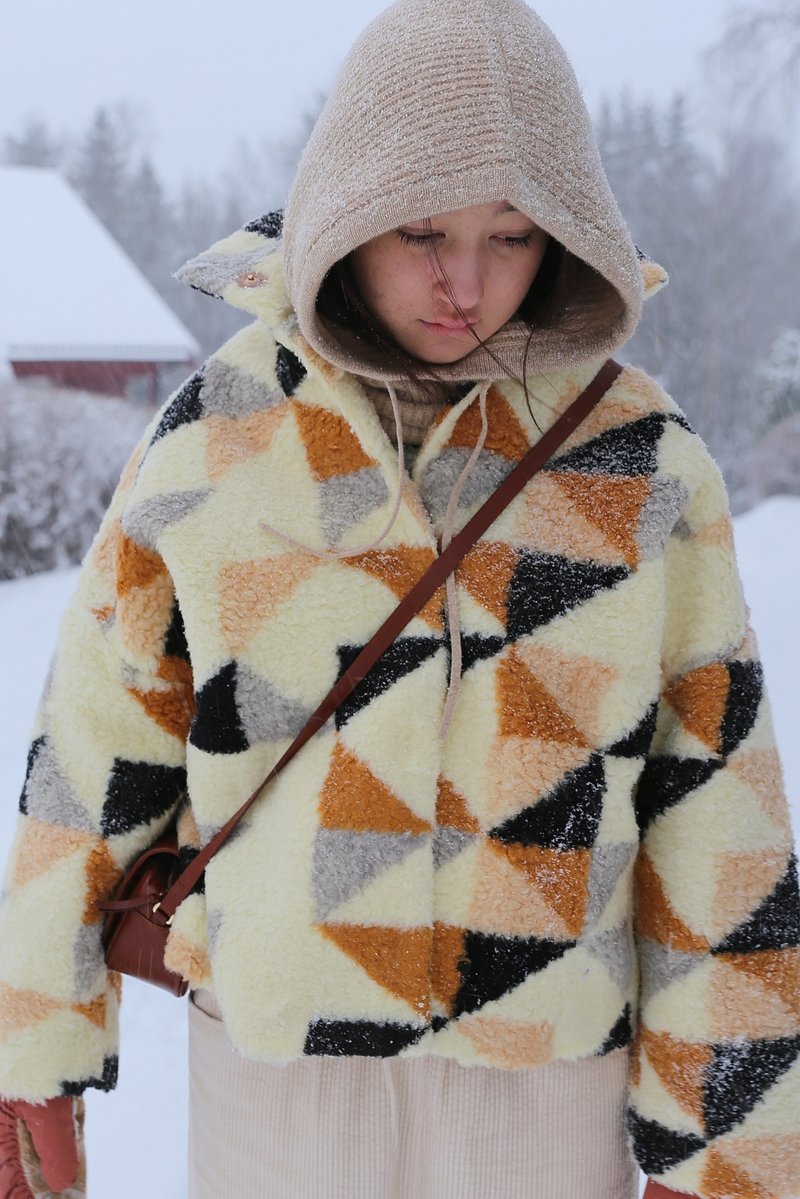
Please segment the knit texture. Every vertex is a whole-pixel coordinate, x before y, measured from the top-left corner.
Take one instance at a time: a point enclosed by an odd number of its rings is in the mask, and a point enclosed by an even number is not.
[[[365,342],[356,344],[326,330],[314,306],[327,270],[359,245],[406,222],[476,204],[507,199],[573,252],[582,264],[570,307],[581,311],[585,328],[580,338],[561,327],[538,330],[531,344],[531,374],[608,356],[631,335],[641,312],[642,286],[636,252],[601,165],[591,121],[570,63],[548,26],[521,0],[398,0],[368,26],[351,49],[303,153],[285,214],[287,288],[305,337],[318,352],[339,366],[385,379],[398,378]],[[518,372],[529,330],[521,321],[511,321],[486,343],[513,375]],[[477,348],[456,364],[436,368],[440,379],[469,380],[498,375],[497,361],[484,348]]]
[[[455,580],[463,643],[463,682],[446,740],[436,734],[449,673],[441,591],[426,605],[333,718],[278,777],[178,911],[169,939],[168,964],[217,996],[233,1046],[251,1059],[286,1061],[314,1055],[427,1056],[510,1070],[636,1046],[629,1120],[638,1159],[648,1173],[707,1198],[794,1193],[800,1104],[797,881],[767,702],[736,569],[725,490],[718,471],[674,402],[645,374],[628,365],[595,410],[464,558]],[[114,1082],[117,987],[103,965],[96,902],[177,809],[187,857],[214,834],[267,772],[324,694],[433,559],[451,487],[478,438],[477,385],[451,406],[425,439],[390,534],[375,552],[329,561],[288,549],[261,521],[320,549],[358,546],[384,525],[395,498],[396,454],[359,382],[322,360],[297,331],[284,290],[274,219],[263,218],[215,250],[185,272],[273,315],[238,332],[170,397],[138,446],[85,563],[65,620],[36,728],[0,913],[0,1093],[35,1098]],[[488,389],[489,435],[456,515],[459,528],[538,437],[519,385],[505,380]],[[528,381],[535,417],[546,428],[596,373],[598,361]],[[266,275],[257,288],[229,283],[244,246]]]

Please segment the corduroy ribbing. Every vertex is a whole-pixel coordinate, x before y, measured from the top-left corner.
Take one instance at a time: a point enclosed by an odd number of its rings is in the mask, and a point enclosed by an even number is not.
[[[626,1144],[624,1113],[629,1066],[627,1049],[575,1062],[558,1061],[536,1068],[508,1070],[480,1066],[466,1067],[451,1059],[429,1056],[417,1058],[313,1057],[278,1065],[247,1060],[231,1050],[211,994],[198,991],[190,1004],[190,1199],[556,1199],[577,1194],[583,1199],[635,1199],[638,1173]]]

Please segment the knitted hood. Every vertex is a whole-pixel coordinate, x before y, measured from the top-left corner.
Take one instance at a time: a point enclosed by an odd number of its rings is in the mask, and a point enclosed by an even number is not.
[[[402,377],[382,366],[368,345],[356,347],[331,334],[319,318],[315,302],[326,273],[339,260],[366,241],[412,220],[495,200],[508,200],[561,242],[581,261],[570,310],[580,307],[584,319],[578,336],[557,325],[534,335],[529,361],[532,374],[607,356],[628,339],[640,318],[643,290],[636,250],[603,171],[590,119],[574,73],[560,44],[542,20],[521,0],[398,0],[366,28],[348,55],[303,154],[288,202],[284,231],[286,284],[304,337],[324,358],[345,369],[388,380]],[[520,321],[510,321],[487,342],[491,351],[517,370],[530,330]],[[462,380],[497,376],[497,363],[480,346],[457,363],[436,369],[439,378]]]

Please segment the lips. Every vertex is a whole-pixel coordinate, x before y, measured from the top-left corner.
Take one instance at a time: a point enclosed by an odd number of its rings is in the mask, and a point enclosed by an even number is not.
[[[435,321],[428,321],[422,320],[421,322],[428,330],[446,335],[461,334],[469,332],[477,322],[475,321],[470,321],[466,323],[462,320],[456,320],[445,318],[441,318]]]

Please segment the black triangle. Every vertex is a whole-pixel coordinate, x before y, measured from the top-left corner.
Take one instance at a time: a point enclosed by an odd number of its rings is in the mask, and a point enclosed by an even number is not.
[[[706,1071],[704,1082],[704,1120],[708,1138],[721,1137],[742,1121],[756,1106],[765,1094],[779,1078],[789,1070],[800,1054],[800,1036],[745,1042],[732,1042],[714,1047],[713,1058]]]
[[[766,897],[753,914],[729,934],[721,943],[714,947],[714,953],[747,953],[800,946],[800,891],[798,884],[796,859],[792,856],[784,874],[770,895]]]
[[[104,1057],[100,1075],[76,1080],[66,1080],[61,1082],[59,1093],[64,1096],[80,1096],[88,1089],[110,1092],[116,1088],[118,1079],[118,1067],[119,1063],[117,1055],[108,1055]]]
[[[720,730],[720,752],[727,756],[737,748],[749,733],[755,723],[763,692],[763,671],[760,662],[750,662],[730,661],[728,665],[730,684],[726,710]]]
[[[387,648],[365,677],[359,682],[352,693],[338,708],[335,717],[336,728],[340,729],[357,713],[390,687],[432,657],[443,645],[442,638],[426,637],[400,637]],[[364,646],[338,646],[339,678],[348,670]]]
[[[656,727],[658,704],[653,702],[637,726],[606,750],[607,755],[612,755],[625,758],[643,757],[648,753]]]
[[[149,824],[175,807],[186,792],[187,780],[185,768],[115,758],[108,780],[101,818],[101,830],[104,837],[121,835],[137,827]]]
[[[606,783],[603,754],[594,754],[586,764],[565,775],[551,793],[523,810],[490,833],[492,837],[505,843],[519,843],[563,850],[590,848],[594,843],[601,819]]]
[[[176,599],[173,606],[170,622],[164,638],[163,652],[165,656],[176,657],[189,663],[190,659],[184,625],[180,608]]]
[[[183,425],[192,423],[200,419],[203,414],[202,397],[203,367],[190,376],[184,383],[166,408],[152,438],[152,443]]]
[[[250,222],[244,226],[244,232],[254,232],[266,238],[275,239],[281,235],[283,226],[283,210],[277,210],[266,214]]]
[[[297,388],[307,374],[306,368],[293,352],[279,343],[276,355],[276,373],[279,384],[287,397],[293,396]]]
[[[513,642],[576,607],[599,592],[611,588],[628,577],[629,572],[625,567],[604,565],[593,562],[583,562],[556,555],[525,551],[519,555],[507,595],[507,637],[509,642]]]
[[[46,741],[46,735],[43,734],[33,740],[30,744],[28,751],[25,778],[19,802],[19,812],[22,814],[28,814],[28,803],[27,786],[35,763]]]
[[[610,1031],[599,1052],[598,1056],[603,1056],[619,1048],[623,1048],[629,1045],[633,1038],[631,1005],[628,1003]]]
[[[659,755],[647,759],[637,785],[635,804],[637,821],[641,834],[659,816],[671,807],[680,802],[693,791],[710,779],[723,764],[720,760],[707,759],[680,758],[669,755]]]
[[[495,656],[500,653],[505,643],[503,638],[493,635],[474,634],[462,635],[461,639],[462,651],[462,675],[478,662]]]
[[[499,998],[521,984],[530,974],[540,972],[574,946],[576,941],[556,941],[547,939],[511,937],[467,931],[464,940],[464,955],[459,965],[462,982],[453,1004],[452,1018],[479,1009],[486,1003]]]
[[[674,1131],[658,1122],[641,1117],[632,1109],[628,1110],[628,1126],[632,1141],[634,1153],[639,1165],[644,1173],[657,1176],[686,1160],[704,1148],[707,1142],[693,1134]]]
[[[551,472],[571,471],[581,473],[637,476],[654,474],[658,465],[658,445],[665,425],[665,415],[654,413],[608,430],[586,443],[549,462],[544,469]]]
[[[340,1020],[318,1019],[309,1023],[303,1054],[310,1055],[386,1057],[394,1056],[420,1039],[427,1029],[399,1023],[362,1020]]]
[[[250,747],[241,722],[236,702],[237,665],[233,661],[226,664],[201,687],[196,697],[196,709],[189,735],[190,744],[206,752],[223,754],[238,753]]]

